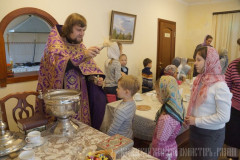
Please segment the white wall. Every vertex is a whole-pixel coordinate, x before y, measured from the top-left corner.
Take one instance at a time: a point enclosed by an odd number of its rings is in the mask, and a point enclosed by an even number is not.
[[[191,6],[188,7],[189,10],[187,16],[187,27],[188,29],[186,37],[187,38],[186,42],[187,46],[187,52],[185,53],[187,57],[192,58],[195,48],[198,44],[203,43],[204,38],[207,34],[211,34],[212,28],[212,16],[213,12],[221,12],[226,11],[239,10],[240,8],[240,0],[231,0],[227,1],[221,1],[217,3],[204,4]]]
[[[0,20],[8,13],[16,9],[24,7],[33,7],[41,9],[49,13],[61,24],[63,24],[67,16],[73,12],[77,12],[85,16],[88,22],[88,27],[84,39],[85,43],[88,47],[92,45],[100,45],[104,39],[108,37],[109,33],[111,10],[119,11],[137,15],[137,19],[136,26],[134,44],[124,44],[124,53],[128,55],[128,66],[130,69],[130,74],[139,75],[142,67],[142,60],[147,57],[151,58],[153,61],[153,72],[155,73],[157,45],[157,19],[160,18],[176,22],[177,26],[177,36],[176,51],[180,51],[184,50],[182,38],[185,34],[186,14],[187,7],[185,5],[174,0],[164,1],[166,0],[130,0],[132,1],[124,0],[119,1],[113,0],[75,0],[61,1],[61,3],[56,0],[48,1],[50,0],[24,0],[20,1],[12,0],[1,0]],[[102,51],[101,55],[96,58],[96,60],[100,67],[103,68],[103,64],[106,58],[106,49]]]

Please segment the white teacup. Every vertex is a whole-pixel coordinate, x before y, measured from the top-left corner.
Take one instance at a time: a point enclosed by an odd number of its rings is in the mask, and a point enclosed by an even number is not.
[[[179,92],[182,97],[183,92],[183,88],[179,88]]]
[[[190,79],[186,79],[186,83],[189,84],[190,84],[191,80],[190,82]]]
[[[134,97],[136,101],[137,100],[142,100],[141,95],[140,93],[136,93]]]
[[[188,103],[190,100],[190,95],[188,94],[185,95],[185,99]]]
[[[41,142],[41,132],[37,131],[31,131],[33,132],[29,132],[27,135],[26,139],[25,139],[27,143],[30,143],[37,144]]]
[[[151,98],[153,102],[154,101],[158,101],[158,99],[157,94],[152,94]]]
[[[33,150],[29,150],[27,151],[23,151],[18,155],[20,156],[18,156],[20,160],[34,160],[35,158],[35,154]]]

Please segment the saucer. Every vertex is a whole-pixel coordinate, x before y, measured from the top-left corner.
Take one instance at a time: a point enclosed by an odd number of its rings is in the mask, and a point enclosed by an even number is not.
[[[186,100],[188,99],[184,98],[183,97],[183,102],[188,102],[190,102]]]
[[[154,93],[149,92],[145,94],[148,96],[151,96],[155,94],[156,93]]]
[[[134,98],[135,101],[142,101],[144,99],[142,98],[137,98],[139,99]]]
[[[23,148],[24,150],[28,150],[33,148],[36,147],[43,145],[46,141],[46,138],[42,137],[41,138],[39,143],[27,143]]]

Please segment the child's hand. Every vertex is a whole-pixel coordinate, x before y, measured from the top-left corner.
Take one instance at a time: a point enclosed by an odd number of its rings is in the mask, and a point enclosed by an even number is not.
[[[125,76],[126,74],[123,72],[121,72],[121,76]]]
[[[188,125],[195,125],[195,117],[191,116],[186,116],[184,122]]]
[[[98,77],[97,82],[97,84],[95,85],[102,86],[103,86],[103,78],[102,77]]]
[[[185,123],[185,121],[182,123],[184,128],[186,129],[190,126],[189,125]]]

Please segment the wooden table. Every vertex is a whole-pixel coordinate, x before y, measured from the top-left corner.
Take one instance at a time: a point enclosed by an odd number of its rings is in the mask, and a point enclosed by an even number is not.
[[[134,137],[140,139],[150,141],[152,141],[152,138],[156,124],[154,121],[156,112],[161,108],[161,103],[154,96],[155,91],[152,91],[145,94],[141,94],[141,96],[143,100],[141,101],[136,101],[136,105],[148,105],[152,108],[151,109],[147,111],[143,111],[137,110],[136,111],[133,122],[133,131]],[[106,133],[113,119],[114,111],[115,109],[121,101],[121,100],[110,103],[109,102],[106,106],[105,114],[104,119],[102,125],[100,129],[102,132]],[[178,88],[183,88],[183,92],[182,94],[184,98],[186,94],[190,94],[190,89],[189,84],[185,83],[184,83]],[[188,106],[188,102],[184,101],[183,104],[186,112]],[[179,134],[179,135],[185,132],[188,129],[182,128]]]

